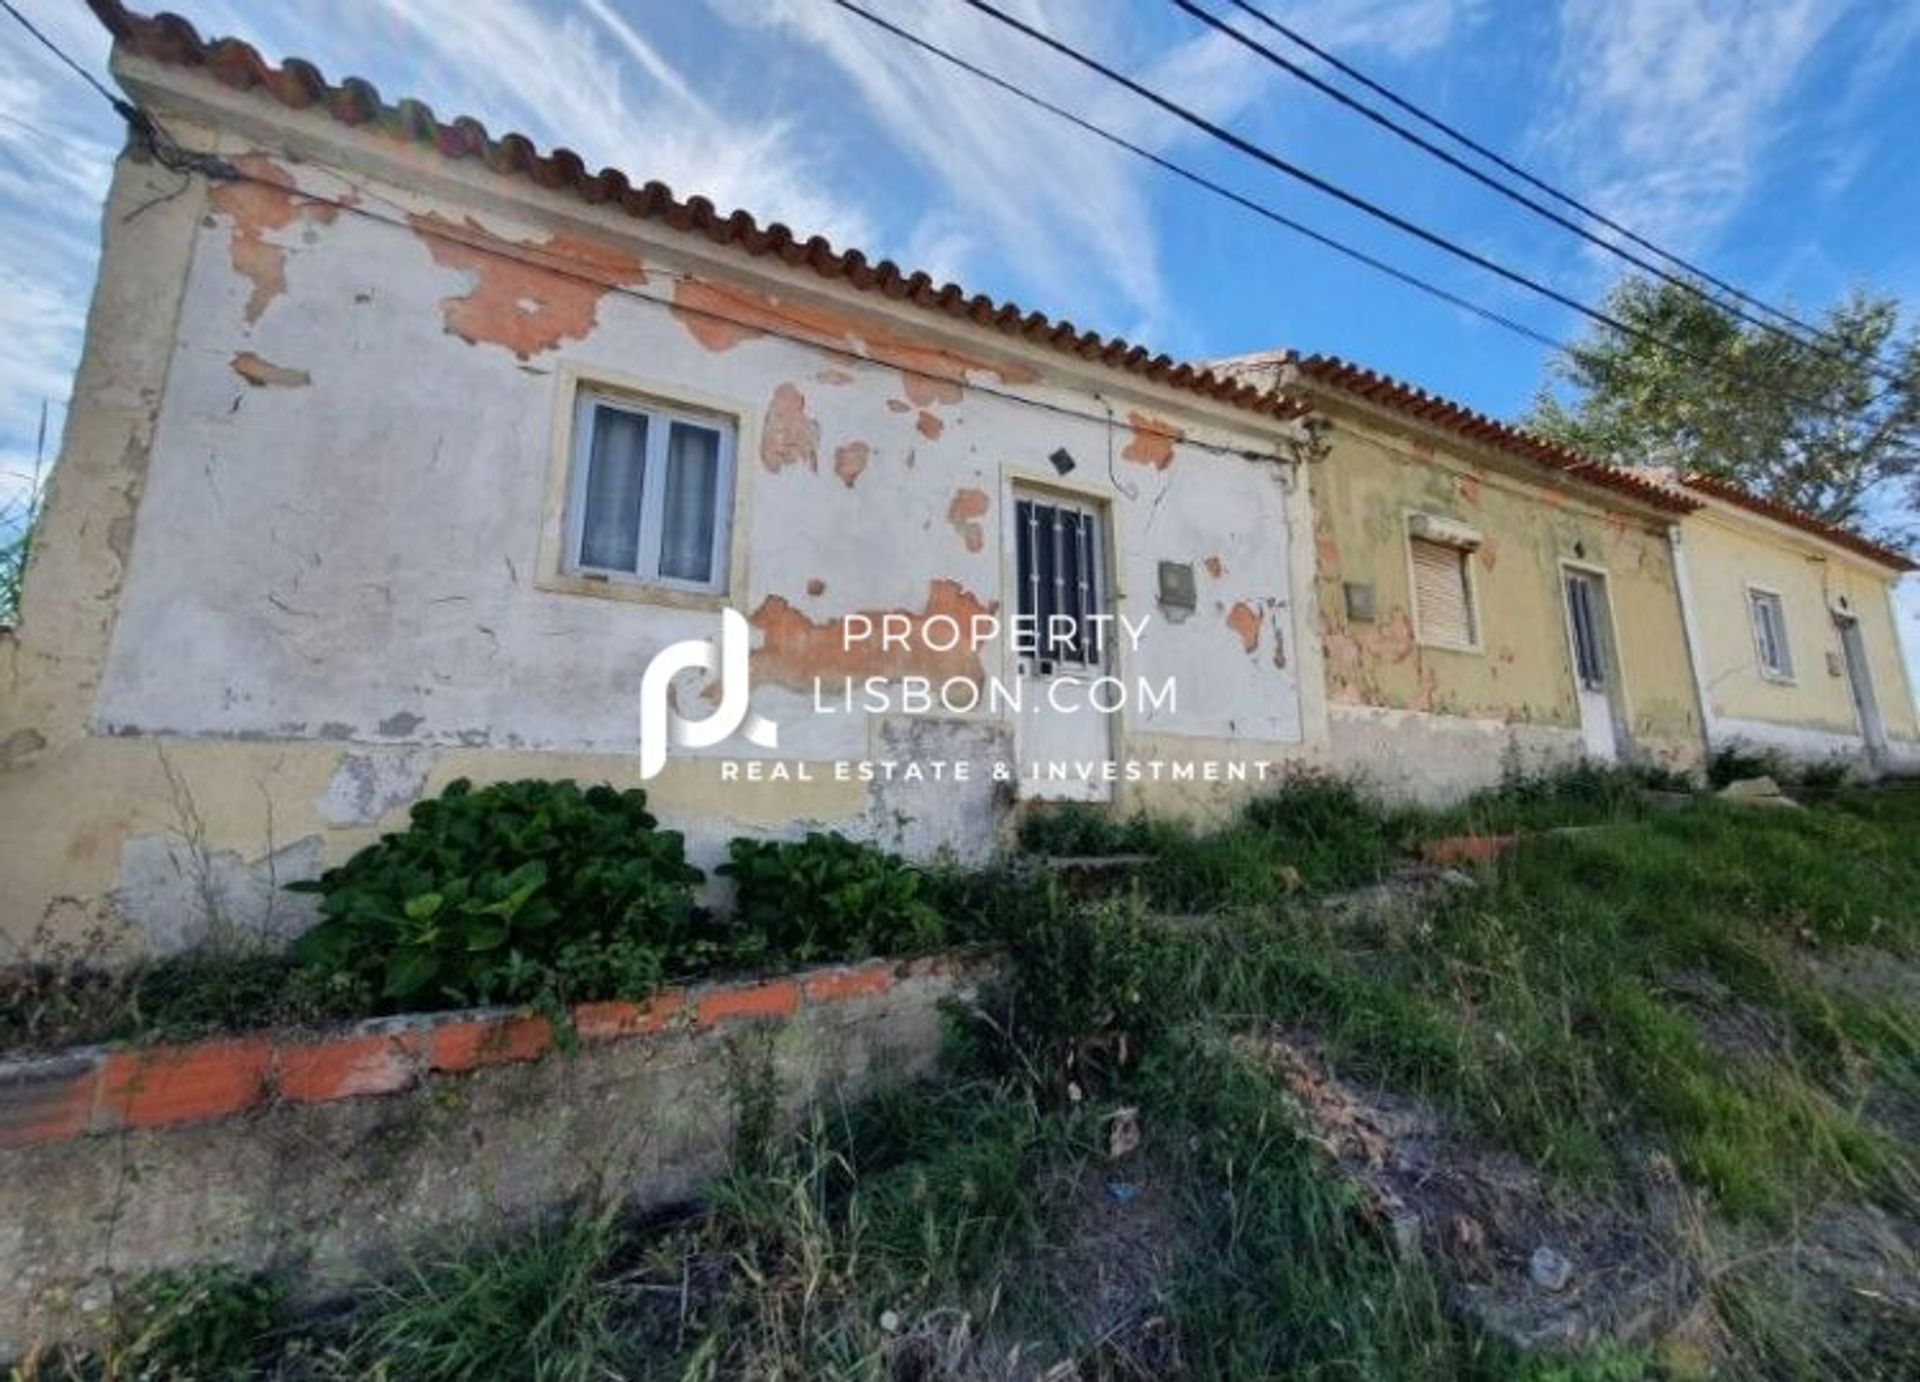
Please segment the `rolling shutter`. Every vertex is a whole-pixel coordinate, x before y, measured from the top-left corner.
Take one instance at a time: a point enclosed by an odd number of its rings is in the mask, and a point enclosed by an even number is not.
[[[1458,547],[1417,537],[1411,539],[1415,600],[1421,638],[1428,642],[1471,648],[1477,639],[1466,571],[1467,552]]]

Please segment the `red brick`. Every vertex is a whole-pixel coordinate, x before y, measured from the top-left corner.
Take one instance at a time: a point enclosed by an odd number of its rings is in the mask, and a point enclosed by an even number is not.
[[[108,1056],[102,1072],[98,1125],[107,1128],[151,1128],[206,1121],[238,1113],[264,1100],[272,1058],[271,1045],[263,1038],[206,1042],[196,1046],[117,1052]]]
[[[893,981],[892,966],[885,964],[874,964],[855,969],[829,971],[806,978],[804,985],[805,998],[810,1002],[827,1003],[886,993],[891,988]]]
[[[574,1029],[582,1040],[596,1041],[655,1034],[667,1028],[684,1009],[686,996],[682,990],[667,990],[655,995],[645,1005],[619,1000],[579,1004],[573,1010]]]
[[[392,1093],[405,1088],[414,1080],[418,1039],[383,1034],[344,1038],[307,1045],[283,1047],[278,1051],[277,1091],[282,1098],[296,1102],[324,1102],[343,1098]]]
[[[699,996],[696,1012],[699,1026],[710,1026],[731,1018],[790,1017],[798,1010],[799,988],[793,980],[782,980],[755,985],[711,990]]]
[[[1421,853],[1426,862],[1438,865],[1447,865],[1466,862],[1488,862],[1516,848],[1521,838],[1516,834],[1486,836],[1470,835],[1447,837],[1428,841],[1421,846]]]
[[[536,1060],[552,1046],[551,1025],[543,1018],[489,1018],[452,1022],[435,1028],[428,1034],[428,1066],[436,1072],[463,1073],[485,1066]]]
[[[92,1055],[59,1057],[23,1063],[0,1069],[0,1149],[20,1147],[46,1142],[68,1140],[83,1135],[87,1130],[98,1083],[100,1060]]]

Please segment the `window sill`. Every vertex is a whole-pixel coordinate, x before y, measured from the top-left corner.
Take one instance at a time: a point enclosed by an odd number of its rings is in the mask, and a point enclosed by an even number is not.
[[[1431,650],[1478,656],[1486,654],[1484,644],[1464,644],[1430,639],[1423,637],[1415,637],[1417,646]]]
[[[1783,687],[1792,687],[1797,685],[1797,678],[1791,674],[1784,674],[1763,670],[1760,673],[1762,680],[1772,685]]]
[[[534,583],[535,589],[547,593],[581,596],[686,610],[717,611],[728,606],[728,595],[723,592],[702,592],[647,585],[639,582],[592,578],[573,574],[542,574]]]

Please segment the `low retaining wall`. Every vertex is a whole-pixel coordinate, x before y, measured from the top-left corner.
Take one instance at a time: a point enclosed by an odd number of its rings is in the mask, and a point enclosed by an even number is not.
[[[764,1089],[789,1127],[809,1104],[929,1070],[940,1050],[942,1002],[971,997],[992,966],[989,957],[974,955],[818,969],[765,981],[713,984],[663,992],[647,1003],[589,1003],[573,1010],[578,1046],[561,1051],[546,1020],[497,1010],[375,1020],[329,1036],[249,1035],[175,1047],[89,1048],[0,1066],[0,1361],[19,1356],[32,1341],[86,1336],[101,1319],[115,1281],[163,1268],[218,1262],[288,1272],[308,1299],[333,1293],[415,1245],[474,1224],[521,1221],[587,1195],[615,1195],[640,1210],[687,1200],[728,1162],[742,1088]]]

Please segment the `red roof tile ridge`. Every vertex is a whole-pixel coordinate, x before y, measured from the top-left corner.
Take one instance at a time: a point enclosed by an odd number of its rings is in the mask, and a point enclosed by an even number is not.
[[[541,188],[572,193],[588,203],[613,205],[637,219],[659,221],[677,230],[704,234],[716,244],[732,244],[751,257],[768,257],[937,313],[1173,388],[1282,421],[1293,421],[1309,411],[1304,402],[1196,364],[1179,362],[1117,337],[1109,338],[948,283],[937,287],[925,272],[907,272],[889,259],[873,263],[858,249],[837,250],[820,235],[803,240],[778,221],[763,227],[744,209],[722,217],[708,198],[693,195],[683,201],[658,180],[636,186],[617,168],[590,174],[579,155],[563,147],[543,156],[528,137],[514,132],[495,138],[471,115],[442,122],[425,103],[409,98],[388,106],[371,83],[352,76],[331,85],[312,62],[292,57],[275,67],[248,43],[234,38],[203,39],[190,21],[169,11],[149,16],[130,11],[120,0],[86,0],[90,8],[123,49],[161,64],[200,69],[227,87],[243,92],[258,87],[291,110],[319,107],[343,126],[369,125],[391,137],[431,146],[448,159],[474,158],[500,176],[524,175]]]
[[[1591,458],[1569,447],[1471,409],[1438,394],[1336,356],[1285,348],[1224,358],[1209,363],[1241,370],[1272,367],[1282,388],[1296,378],[1358,397],[1379,406],[1412,416],[1590,484],[1633,497],[1644,504],[1684,514],[1700,507],[1699,502],[1674,488],[1625,468]]]
[[[1912,556],[1782,502],[1762,496],[1728,479],[1699,472],[1687,472],[1680,476],[1680,483],[1689,489],[1705,494],[1816,536],[1882,565],[1901,571],[1920,571],[1920,562]]]

